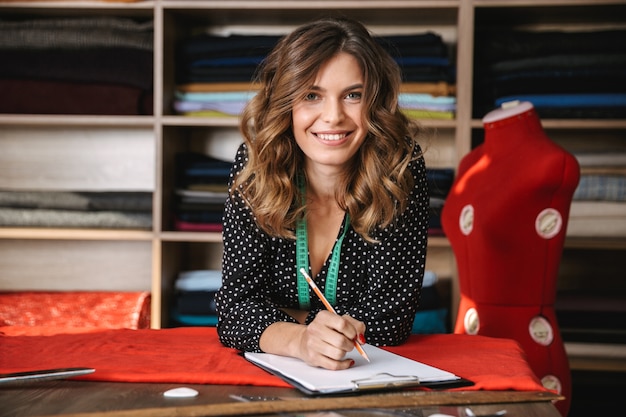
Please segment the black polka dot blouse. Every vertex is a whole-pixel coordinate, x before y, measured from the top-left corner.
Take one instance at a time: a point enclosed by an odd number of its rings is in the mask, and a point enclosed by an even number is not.
[[[335,310],[340,315],[348,314],[366,324],[365,339],[372,345],[396,345],[404,342],[410,333],[415,313],[418,306],[425,263],[429,205],[424,160],[420,158],[411,163],[415,184],[407,209],[394,224],[373,234],[380,243],[368,244],[350,226],[341,247]],[[225,207],[223,238],[224,248],[222,270],[223,284],[216,296],[218,316],[218,334],[223,345],[246,351],[260,352],[259,342],[261,334],[271,324],[280,321],[297,322],[279,308],[299,309],[295,241],[271,237],[257,227],[250,210],[240,197],[228,198]],[[312,291],[310,301],[311,309],[305,323],[310,323],[318,312],[325,308]],[[237,153],[230,181],[246,162],[246,151],[243,145]],[[313,278],[323,293],[330,260],[330,253],[318,276]],[[337,237],[341,234],[345,225],[345,221]]]

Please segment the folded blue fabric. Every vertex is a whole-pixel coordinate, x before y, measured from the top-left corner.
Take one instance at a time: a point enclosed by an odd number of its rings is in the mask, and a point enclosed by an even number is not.
[[[205,111],[214,111],[226,114],[227,115],[237,116],[241,114],[247,103],[246,101],[236,102],[200,102],[178,101],[174,101],[174,109],[179,113],[185,113]]]
[[[213,326],[217,325],[218,320],[217,316],[213,315],[196,315],[180,314],[176,312],[172,312],[171,317],[174,322],[173,325],[188,326]]]
[[[548,94],[544,95],[540,94],[532,95],[516,95],[504,97],[496,99],[496,106],[501,106],[504,102],[519,101],[529,101],[536,107],[583,107],[587,108],[592,107],[626,107],[626,94],[592,94]]]
[[[175,284],[176,290],[183,291],[216,291],[221,287],[222,279],[222,275],[220,270],[193,270],[191,271],[184,271],[179,274]]]
[[[412,333],[417,334],[428,334],[447,333],[446,319],[448,312],[446,308],[439,309],[419,311],[416,313],[412,328]]]
[[[213,58],[199,59],[194,61],[189,65],[192,67],[213,66],[213,67],[236,66],[245,66],[256,65],[260,64],[263,60],[265,56],[246,56],[244,57],[225,57]]]
[[[401,66],[420,66],[424,65],[431,66],[439,66],[446,67],[450,65],[450,59],[442,57],[420,56],[413,56],[411,57],[395,57],[395,61]]]
[[[582,175],[579,184],[572,199],[577,200],[613,201],[626,201],[626,176],[594,175]]]

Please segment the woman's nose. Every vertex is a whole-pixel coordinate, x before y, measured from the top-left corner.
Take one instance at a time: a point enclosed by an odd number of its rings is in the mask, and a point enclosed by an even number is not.
[[[344,119],[344,111],[342,106],[340,102],[336,100],[324,100],[323,113],[322,117],[325,122],[330,123],[337,123]]]

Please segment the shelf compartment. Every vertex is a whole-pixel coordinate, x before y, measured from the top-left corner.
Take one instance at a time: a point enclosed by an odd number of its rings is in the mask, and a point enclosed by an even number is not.
[[[153,308],[157,308],[160,313],[160,327],[168,327],[170,320],[170,308],[173,302],[175,294],[174,288],[176,279],[180,273],[184,271],[201,270],[220,270],[222,253],[221,240],[213,242],[194,242],[162,241],[159,249],[164,256],[161,266],[159,287],[161,291],[157,299],[153,298]],[[153,327],[155,323],[153,320]]]
[[[0,288],[5,291],[27,290],[66,291],[151,291],[152,242],[140,240],[61,240],[57,239],[0,239],[0,268],[3,272],[0,277]]]

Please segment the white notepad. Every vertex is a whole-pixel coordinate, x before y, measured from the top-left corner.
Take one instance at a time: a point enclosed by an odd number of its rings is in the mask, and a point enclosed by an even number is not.
[[[414,386],[443,387],[472,385],[471,382],[461,378],[450,372],[403,357],[371,345],[362,345],[371,360],[369,363],[354,350],[348,354],[347,358],[353,359],[356,363],[350,369],[334,371],[308,365],[299,359],[264,353],[244,353],[245,358],[267,371],[280,377],[305,393],[310,394],[330,394],[352,392],[376,389],[389,389]]]

